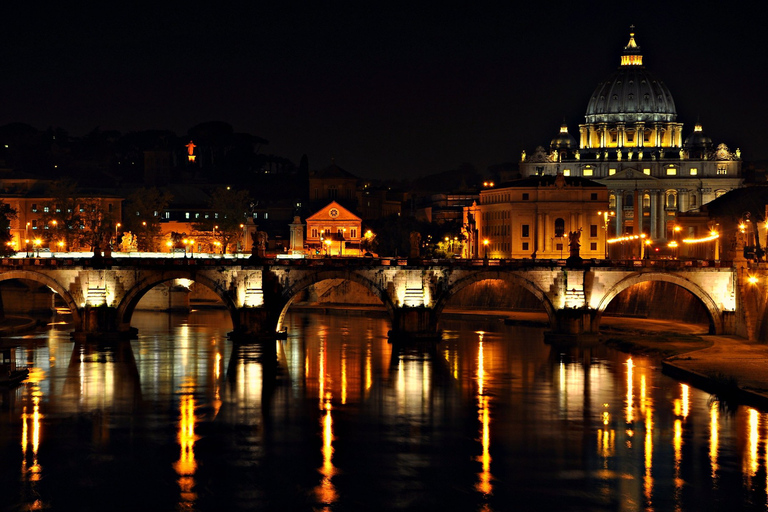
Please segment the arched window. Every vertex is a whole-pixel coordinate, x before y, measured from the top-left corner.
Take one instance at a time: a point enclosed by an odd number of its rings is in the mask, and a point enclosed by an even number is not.
[[[676,193],[673,191],[669,191],[667,192],[666,201],[666,207],[669,208],[675,208],[677,204],[677,200]]]
[[[616,205],[616,197],[614,194],[610,194],[609,197],[609,208],[614,209],[615,209]]]
[[[650,195],[648,194],[644,194],[643,196],[643,200],[642,202],[643,208],[650,208]]]
[[[565,226],[564,219],[558,217],[555,221],[555,236],[558,237],[563,237],[564,235]]]
[[[633,208],[634,206],[634,198],[632,194],[627,194],[625,197],[624,207],[629,208]]]
[[[690,196],[689,203],[691,208],[696,208],[697,206],[697,196],[695,193],[691,193]]]

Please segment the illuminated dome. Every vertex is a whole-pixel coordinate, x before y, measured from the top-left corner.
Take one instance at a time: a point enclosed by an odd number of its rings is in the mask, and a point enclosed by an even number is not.
[[[633,30],[630,34],[629,43],[624,48],[620,67],[610,78],[597,86],[589,102],[586,113],[586,123],[643,122],[675,122],[677,114],[672,95],[664,83],[658,80],[643,67],[640,47],[636,44]]]
[[[565,122],[562,123],[558,136],[553,139],[550,144],[550,148],[553,150],[558,149],[574,149],[578,148],[576,139],[569,134],[567,126]]]
[[[694,132],[685,139],[684,146],[689,149],[710,149],[713,145],[712,139],[705,134],[700,123],[697,123],[694,128]]]

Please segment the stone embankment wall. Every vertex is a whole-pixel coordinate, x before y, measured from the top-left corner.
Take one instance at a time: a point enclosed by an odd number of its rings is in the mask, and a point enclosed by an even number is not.
[[[768,343],[768,263],[748,264],[742,261],[737,263],[738,278],[737,283],[737,300],[735,334],[759,343]],[[750,282],[750,276],[756,279]]]
[[[47,286],[31,281],[11,280],[0,283],[0,291],[4,313],[12,315],[25,314],[50,314],[55,305],[54,300],[56,295]]]

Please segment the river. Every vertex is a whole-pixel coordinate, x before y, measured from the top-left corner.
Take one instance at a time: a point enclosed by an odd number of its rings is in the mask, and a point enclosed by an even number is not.
[[[59,325],[48,331],[14,338],[20,363],[32,366],[31,378],[16,390],[3,391],[0,412],[0,502],[2,510],[157,511],[185,510],[332,511],[406,510],[487,511],[529,510],[626,511],[768,510],[766,457],[768,413],[741,406],[730,410],[709,395],[662,375],[658,360],[634,357],[603,347],[554,347],[544,343],[542,328],[505,325],[498,320],[465,318],[444,321],[444,340],[437,346],[395,351],[387,339],[388,322],[381,318],[329,315],[298,311],[287,314],[288,339],[277,343],[278,366],[263,365],[259,347],[235,347],[225,338],[231,323],[223,310],[179,314],[136,312],[133,323],[140,332],[138,340],[109,347],[74,344]]]

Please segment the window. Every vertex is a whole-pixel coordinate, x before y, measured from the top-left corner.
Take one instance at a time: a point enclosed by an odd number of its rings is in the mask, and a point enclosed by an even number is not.
[[[649,168],[644,168],[643,171],[644,174],[647,175],[651,175],[651,169]]]
[[[672,191],[668,192],[666,198],[666,202],[667,208],[675,208],[676,206],[677,201],[676,194]]]
[[[571,174],[571,173],[570,169],[567,169],[563,170],[563,175],[566,176],[570,176]]]
[[[597,249],[597,243],[592,242],[591,244],[590,242],[590,250],[592,251],[596,251]]]
[[[32,219],[31,224],[33,230],[38,228],[37,224],[37,220],[33,220]]]
[[[318,231],[316,227],[313,227],[311,231],[311,235],[313,238],[317,238],[318,236]]]
[[[526,224],[523,224],[521,227],[521,236],[524,238],[528,238],[530,235],[530,226]]]
[[[32,203],[31,207],[31,211],[35,213],[38,211],[36,203]]]
[[[350,237],[353,238],[357,238],[357,229],[355,228],[351,228],[350,231]]]
[[[555,221],[555,235],[556,237],[560,237],[564,236],[565,227],[563,218],[557,218]]]
[[[611,194],[609,196],[609,208],[614,209],[616,206],[616,199],[615,195]]]
[[[522,200],[526,201],[529,200],[529,193],[523,193],[522,196]]]
[[[166,219],[170,219],[170,212],[165,212],[165,217]]]
[[[190,219],[190,214],[189,212],[185,212],[185,219]]]
[[[585,168],[583,171],[583,176],[593,176],[593,169],[589,168]]]
[[[677,175],[677,169],[673,167],[671,167],[666,169],[666,175],[669,176]]]
[[[727,173],[727,165],[725,164],[718,164],[717,167],[717,175],[726,175]]]
[[[266,211],[264,214],[264,219],[268,219],[268,214]]]
[[[609,175],[615,175],[616,173],[616,169],[614,168],[610,169],[609,170]]]
[[[624,207],[627,208],[633,208],[634,206],[634,196],[631,194],[627,194],[624,199]]]
[[[44,213],[49,213],[50,209],[48,206],[44,206],[43,209]]]
[[[200,213],[195,213],[195,219],[199,219],[200,217]]]
[[[596,193],[591,193],[590,196],[590,200],[595,201],[598,199],[598,194]]]
[[[529,243],[527,242],[523,242],[522,245],[522,250],[525,251],[529,250]]]
[[[590,234],[589,236],[593,238],[597,237],[598,230],[598,226],[593,224],[594,225],[590,225]]]
[[[698,174],[698,169],[696,168],[691,168],[689,172],[691,176],[694,176]]]
[[[562,251],[563,249],[563,243],[557,243],[556,246],[556,250]]]
[[[690,205],[690,207],[694,208],[697,207],[697,197],[695,193],[691,193],[689,201]]]

